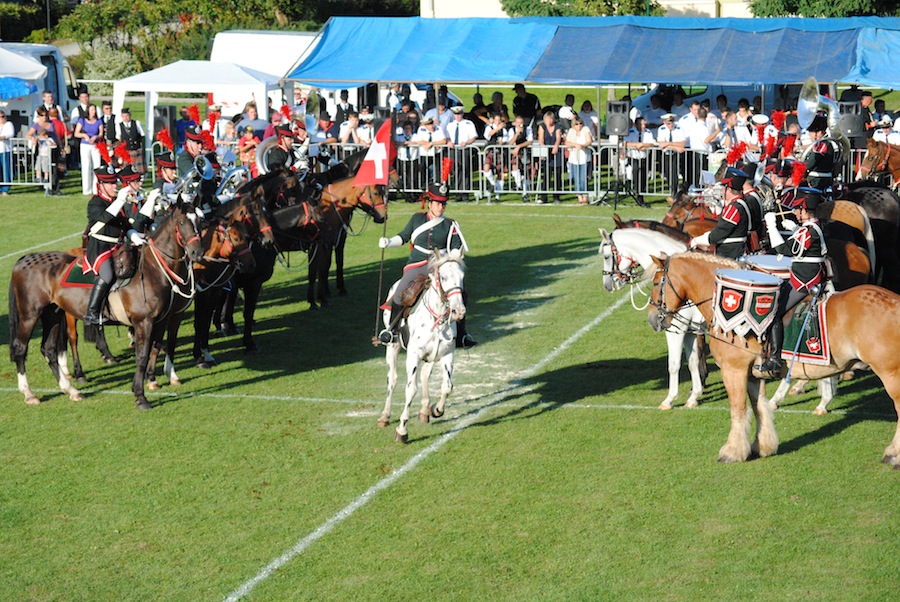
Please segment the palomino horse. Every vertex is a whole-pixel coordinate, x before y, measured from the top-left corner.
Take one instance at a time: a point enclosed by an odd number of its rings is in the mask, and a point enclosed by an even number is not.
[[[437,418],[443,416],[447,399],[452,389],[452,379],[457,323],[465,316],[466,310],[463,299],[465,268],[461,252],[455,250],[440,257],[436,250],[429,263],[429,281],[427,287],[405,320],[403,328],[408,329],[406,340],[406,373],[407,377],[405,403],[395,435],[395,441],[404,443],[408,442],[408,428],[410,405],[417,392],[416,375],[421,377],[422,401],[419,417],[420,421],[428,423],[432,416]],[[385,427],[390,422],[392,398],[398,379],[397,367],[400,351],[400,342],[394,342],[386,345],[386,359],[388,367],[388,391],[384,408],[378,422],[378,426]],[[439,361],[441,365],[443,377],[440,400],[431,407],[428,383],[433,367]],[[389,326],[391,318],[389,309],[383,315],[385,327]],[[393,295],[396,282],[388,295]]]
[[[610,233],[600,228],[601,240],[599,252],[603,259],[603,286],[609,293],[619,290],[627,284],[631,286],[632,304],[635,309],[645,309],[647,304],[640,308],[634,300],[635,288],[652,277],[655,269],[652,257],[662,254],[672,254],[687,251],[688,245],[684,240],[648,227],[617,229]],[[658,407],[663,410],[671,409],[673,401],[677,398],[682,349],[689,368],[692,384],[691,392],[685,404],[688,409],[698,406],[698,398],[702,395],[706,373],[705,358],[701,352],[698,338],[687,334],[700,332],[703,322],[701,314],[692,305],[679,310],[678,316],[665,331],[668,351],[668,363],[669,383],[668,394]]]
[[[882,461],[897,468],[900,462],[900,341],[894,336],[900,327],[900,295],[872,285],[863,285],[830,296],[825,307],[831,345],[831,366],[794,364],[792,374],[802,378],[817,379],[843,372],[859,360],[868,364],[883,383],[894,404],[899,419],[894,437],[885,450]],[[727,441],[719,452],[719,462],[737,462],[746,460],[752,452],[763,458],[777,453],[778,437],[775,428],[773,410],[765,400],[763,382],[751,374],[751,367],[761,360],[762,345],[752,334],[742,339],[733,334],[710,337],[710,348],[720,367],[730,406],[731,426]],[[708,324],[712,324],[714,309],[711,296],[715,288],[715,271],[720,268],[737,268],[737,262],[698,253],[686,253],[655,259],[657,270],[653,278],[652,305],[648,317],[649,324],[658,331],[667,327],[679,309],[690,302],[699,308]],[[756,437],[752,445],[749,439],[749,416],[746,408],[748,392],[757,421]]]
[[[880,174],[886,173],[890,175],[894,186],[900,184],[900,146],[886,143],[869,138],[866,142],[867,146],[866,151],[855,177],[856,181],[873,178]]]
[[[122,315],[114,309],[115,318],[133,326],[135,331],[135,356],[136,368],[132,387],[138,409],[152,408],[144,393],[144,381],[151,344],[161,336],[175,295],[189,296],[193,295],[193,284],[185,257],[200,261],[204,252],[195,225],[184,207],[178,206],[141,248],[136,275],[125,285],[110,294],[111,307],[120,307]],[[28,404],[41,403],[30,388],[26,374],[27,343],[39,318],[43,326],[42,352],[61,388],[73,400],[81,400],[81,395],[72,385],[58,364],[58,347],[65,318],[63,312],[69,312],[81,318],[86,311],[91,288],[61,287],[64,272],[75,257],[61,252],[27,254],[14,265],[9,292],[10,355],[17,368],[19,388]]]

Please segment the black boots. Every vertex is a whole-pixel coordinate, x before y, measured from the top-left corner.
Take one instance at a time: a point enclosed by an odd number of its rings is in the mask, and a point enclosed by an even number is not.
[[[783,364],[781,358],[781,353],[783,345],[784,333],[784,326],[781,319],[776,318],[771,327],[769,338],[769,358],[757,368],[760,373],[772,378],[781,378]]]
[[[108,283],[101,278],[97,278],[91,293],[88,304],[88,308],[84,318],[84,324],[87,326],[98,326],[102,324],[103,316],[103,308],[110,290],[112,283]]]
[[[466,326],[466,318],[464,318],[457,322],[457,327],[456,348],[470,349],[478,344],[478,343],[472,336],[467,333]]]
[[[379,341],[383,344],[387,345],[398,340],[399,330],[399,325],[403,314],[404,308],[403,306],[392,301],[391,304],[391,321],[388,328],[381,331],[378,336]]]

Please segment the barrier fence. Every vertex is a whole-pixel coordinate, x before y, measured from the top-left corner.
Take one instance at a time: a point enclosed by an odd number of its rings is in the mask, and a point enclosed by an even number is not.
[[[56,181],[61,175],[58,170],[59,160],[59,149],[42,154],[34,146],[29,138],[12,138],[5,141],[9,146],[10,150],[6,152],[0,152],[0,186],[41,186],[47,191],[52,190]]]

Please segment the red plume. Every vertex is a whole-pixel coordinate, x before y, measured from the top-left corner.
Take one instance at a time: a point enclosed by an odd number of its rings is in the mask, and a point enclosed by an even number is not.
[[[191,120],[196,124],[201,124],[199,109],[196,104],[193,104],[188,107],[188,113]]]
[[[217,122],[220,116],[220,113],[216,111],[210,111],[207,118],[209,125],[210,130],[214,131]]]
[[[126,143],[124,141],[117,144],[115,148],[114,155],[120,159],[123,164],[130,164],[132,161],[130,156],[128,152]]]
[[[777,111],[777,110],[772,113],[771,117],[771,121],[775,128],[779,131],[783,131],[783,127],[785,122],[786,117],[786,113],[783,111]]]
[[[165,147],[170,151],[174,151],[174,145],[169,133],[168,128],[158,131],[156,136],[156,140],[158,141]]]
[[[449,181],[450,173],[451,173],[454,162],[451,158],[445,157],[442,162],[442,166],[441,181],[445,183]]]
[[[793,164],[792,169],[791,181],[795,187],[800,185],[801,182],[806,174],[806,164],[802,162],[798,161]]]
[[[776,137],[769,137],[766,141],[764,156],[769,157],[773,157],[775,153],[776,147]]]
[[[747,146],[745,142],[740,142],[740,143],[733,145],[729,151],[726,156],[726,160],[728,164],[733,165],[744,156]]]
[[[207,150],[215,150],[215,143],[213,138],[211,132],[207,130],[203,130],[201,133],[202,140],[201,142],[203,147]]]
[[[107,164],[112,164],[112,159],[109,152],[108,146],[104,140],[100,140],[95,145],[99,152],[102,160]]]
[[[783,140],[782,152],[785,158],[792,156],[793,152],[797,139],[796,135],[787,135]]]
[[[289,122],[292,120],[292,116],[290,107],[286,104],[281,106],[280,111],[280,112],[285,119]]]
[[[758,143],[761,148],[765,145],[765,125],[757,125],[756,127],[757,133]]]

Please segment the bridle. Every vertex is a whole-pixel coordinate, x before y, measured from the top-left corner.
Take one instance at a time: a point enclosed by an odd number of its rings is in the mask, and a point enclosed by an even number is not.
[[[871,172],[876,173],[888,171],[889,160],[892,148],[890,144],[885,143],[884,147],[886,151],[883,157],[874,169],[866,166],[865,163],[869,155],[868,151],[860,168],[860,172],[867,174]],[[871,161],[874,162],[879,160],[880,151],[876,151],[875,158]],[[881,149],[881,143],[880,142],[876,148]]]
[[[653,302],[652,293],[648,303],[653,305],[657,310],[670,324],[681,323],[686,326],[690,325],[688,320],[678,314],[679,310],[685,307],[694,306],[698,307],[703,304],[711,301],[712,297],[699,302],[695,303],[689,299],[678,294],[674,287],[668,274],[671,260],[671,256],[667,256],[663,267],[657,269],[656,274],[662,273],[659,284],[659,293],[657,301]],[[678,302],[678,309],[674,310],[669,309],[666,302],[666,292],[668,288]]]
[[[436,330],[441,326],[448,322],[451,314],[450,303],[450,298],[454,296],[463,294],[463,290],[462,285],[453,287],[445,291],[442,286],[439,272],[441,267],[449,262],[460,263],[454,259],[448,258],[442,260],[433,267],[431,271],[431,284],[430,289],[437,293],[440,304],[437,309],[429,305],[426,300],[425,304],[426,308],[435,320],[432,330]]]
[[[605,241],[601,244],[609,246],[613,266],[611,270],[606,270],[604,265],[603,276],[610,276],[623,284],[634,284],[640,280],[643,273],[640,263],[633,258],[620,252],[615,244],[612,234],[610,234],[608,241]],[[631,264],[627,271],[623,271],[620,266],[623,260],[629,260]]]

